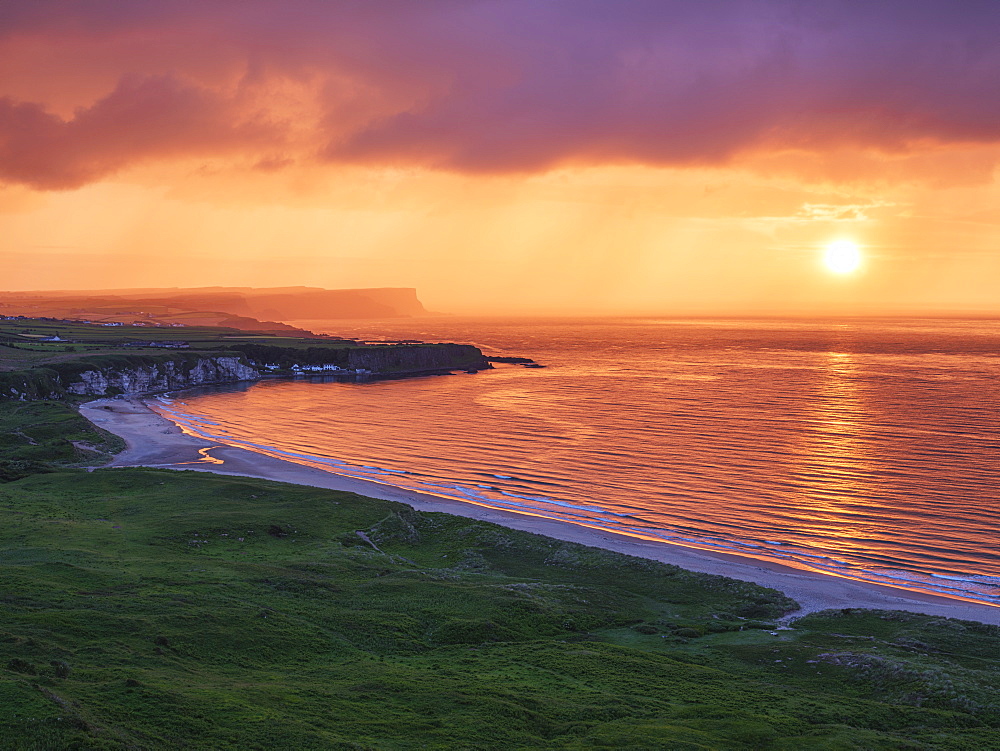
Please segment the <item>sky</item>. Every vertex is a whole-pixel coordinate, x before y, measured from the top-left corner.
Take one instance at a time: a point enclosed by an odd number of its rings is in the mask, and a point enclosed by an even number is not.
[[[0,290],[181,286],[416,287],[427,308],[452,313],[743,314],[1000,313],[1000,44],[1000,2],[971,0],[929,1],[655,0],[186,0],[5,0],[0,22]],[[860,269],[837,275],[822,265],[825,248],[838,241],[855,243],[863,254]]]

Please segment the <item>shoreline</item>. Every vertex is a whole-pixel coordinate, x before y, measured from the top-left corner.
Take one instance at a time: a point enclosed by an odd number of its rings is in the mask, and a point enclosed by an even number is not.
[[[123,438],[128,446],[104,467],[144,467],[209,472],[222,475],[248,477],[355,493],[362,496],[403,503],[419,511],[441,512],[670,564],[685,569],[752,582],[781,591],[801,604],[801,610],[788,614],[783,620],[826,609],[855,608],[902,610],[1000,625],[1000,607],[878,584],[873,584],[792,567],[775,562],[638,538],[560,521],[479,506],[474,503],[410,491],[369,480],[356,479],[197,437],[183,432],[177,425],[153,411],[139,398],[125,399],[101,399],[79,405],[80,413],[97,426]]]

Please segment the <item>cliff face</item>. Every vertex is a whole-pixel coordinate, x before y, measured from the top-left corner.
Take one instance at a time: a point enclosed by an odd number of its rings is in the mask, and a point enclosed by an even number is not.
[[[118,394],[137,394],[173,390],[198,386],[260,379],[260,372],[237,357],[214,357],[201,359],[191,366],[171,361],[119,371],[90,370],[80,373],[75,381],[65,384],[66,391],[79,395],[104,396]]]
[[[269,362],[270,347],[263,357],[253,352],[221,356],[202,356],[191,353],[152,356],[136,355],[107,356],[53,364],[20,371],[0,373],[0,400],[62,399],[69,395],[101,396],[134,395],[176,390],[199,386],[257,380],[262,377],[262,369],[256,365]],[[487,369],[491,367],[479,349],[470,345],[448,344],[419,344],[413,345],[335,349],[325,349],[317,355],[324,362],[334,362],[347,370],[365,371],[375,376],[395,376],[440,373],[454,370]],[[313,350],[288,349],[286,354],[298,361]]]
[[[487,369],[491,367],[479,349],[471,345],[447,344],[429,345],[397,346],[363,348],[348,350],[347,365],[348,369],[366,369],[377,375],[433,373],[450,370]]]
[[[187,355],[170,358],[128,358],[124,361],[89,365],[84,361],[63,366],[40,367],[29,370],[0,374],[0,399],[18,400],[61,399],[67,394],[101,396],[150,393],[198,386],[260,379],[260,371],[238,356],[194,357]]]

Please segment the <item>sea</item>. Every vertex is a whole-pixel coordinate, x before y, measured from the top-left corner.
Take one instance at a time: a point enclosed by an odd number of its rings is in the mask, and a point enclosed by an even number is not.
[[[544,368],[499,364],[491,371],[393,380],[347,381],[319,376],[164,396],[155,407],[187,430],[217,441],[337,473],[498,509],[705,550],[745,556],[849,578],[1000,606],[1000,320],[864,319],[834,320],[641,318],[573,319],[442,318],[295,322],[314,331],[365,340],[473,343],[490,355],[531,357]]]

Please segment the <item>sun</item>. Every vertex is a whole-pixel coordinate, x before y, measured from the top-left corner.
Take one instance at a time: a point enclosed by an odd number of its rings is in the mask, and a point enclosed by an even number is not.
[[[856,243],[850,240],[842,239],[830,243],[826,248],[823,257],[823,264],[830,272],[838,274],[848,274],[857,270],[862,265],[862,257],[860,249]]]

